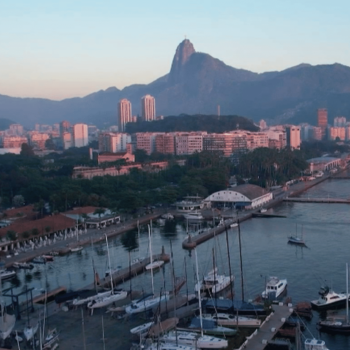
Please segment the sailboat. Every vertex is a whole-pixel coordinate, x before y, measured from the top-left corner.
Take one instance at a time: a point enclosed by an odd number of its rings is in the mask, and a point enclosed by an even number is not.
[[[150,263],[146,265],[145,269],[148,270],[152,270],[158,268],[160,268],[164,263],[164,261],[162,260],[157,260],[153,261],[152,250],[152,240],[150,226],[148,231],[149,235],[149,245],[150,259]],[[152,220],[151,223],[152,225]]]
[[[111,291],[108,292],[109,294],[101,296],[102,295],[97,295],[95,298],[88,302],[87,306],[91,309],[99,308],[107,306],[119,300],[126,298],[128,294],[127,291],[121,290],[114,290],[113,283],[113,278],[111,273],[110,277],[111,281]],[[109,251],[107,234],[106,236],[106,233],[105,236],[107,247],[108,261],[110,267],[111,265]]]
[[[303,238],[304,237],[298,237],[297,232],[297,227],[296,230],[296,235],[294,236],[292,235],[288,237],[288,243],[300,245],[304,245],[305,247],[305,242]]]
[[[349,312],[349,304],[350,303],[346,302],[346,319],[345,321],[340,319],[336,317],[328,318],[326,320],[320,321],[318,323],[319,330],[322,331],[336,333],[350,333]],[[348,283],[348,278],[349,274],[348,269],[348,263],[346,263],[346,296],[348,300],[349,298]]]
[[[198,337],[194,336],[193,330],[189,332],[182,329],[177,331],[177,336],[175,339],[173,334],[169,334],[166,339],[169,341],[172,339],[174,341],[181,341],[185,344],[197,346],[195,347],[199,348],[216,348],[214,349],[227,348],[228,344],[227,340],[211,336],[204,335],[204,324],[202,316],[202,310],[200,290],[197,290],[199,302],[199,314],[200,312],[199,320],[199,324],[200,336]],[[196,264],[196,271],[197,281],[199,280],[198,263],[197,251],[194,249]],[[235,330],[229,330],[235,333]],[[225,334],[223,331],[221,334]]]
[[[2,282],[0,277],[0,338],[4,340],[9,336],[13,329],[15,325],[16,320],[16,316],[8,314],[6,309],[6,305],[3,299],[2,298]],[[2,261],[0,264],[3,265]]]
[[[39,322],[38,322],[33,326],[32,326],[29,324],[24,328],[23,333],[26,340],[28,341],[32,339],[38,330],[39,326]]]

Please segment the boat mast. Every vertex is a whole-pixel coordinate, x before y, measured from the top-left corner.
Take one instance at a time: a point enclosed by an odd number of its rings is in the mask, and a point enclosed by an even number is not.
[[[149,242],[150,259],[151,273],[152,292],[154,295],[154,283],[153,272],[153,268],[152,264],[153,262],[152,251],[151,236],[151,232],[150,225],[148,225]]]
[[[108,261],[109,266],[110,268],[109,275],[110,273],[111,287],[111,294],[115,294],[113,292],[114,290],[113,281],[111,265],[109,250],[109,248],[107,234],[105,234],[106,243],[107,247]]]
[[[348,263],[346,263],[346,321],[348,325],[349,323],[349,299],[348,282],[348,274],[349,276],[348,269]]]
[[[230,286],[231,298],[233,304],[233,284],[231,264],[230,257],[229,242],[228,235],[228,231],[225,223],[225,229],[226,243],[228,259],[229,269],[230,282]]]
[[[202,312],[202,306],[201,301],[200,288],[197,288],[198,294],[199,304],[200,320],[201,336],[203,336],[203,329]],[[198,266],[198,262],[197,251],[195,247],[194,250],[195,254],[196,268],[196,273],[197,283],[199,283],[199,277]]]
[[[242,301],[244,301],[244,283],[243,268],[242,255],[241,240],[240,227],[240,223],[238,219],[237,218],[238,227],[238,231],[239,245],[240,263],[241,281],[241,285]]]

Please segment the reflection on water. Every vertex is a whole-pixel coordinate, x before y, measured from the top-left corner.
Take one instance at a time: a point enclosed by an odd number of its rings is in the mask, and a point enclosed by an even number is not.
[[[242,248],[244,271],[245,299],[253,298],[265,290],[265,277],[272,276],[288,279],[288,293],[293,303],[317,298],[320,285],[326,280],[337,291],[345,291],[345,280],[344,275],[345,263],[349,261],[349,242],[350,206],[343,204],[285,203],[271,210],[287,218],[254,219],[243,222],[241,226]],[[93,282],[92,258],[100,276],[104,276],[108,267],[106,242],[101,243],[85,247],[81,254],[72,253],[62,257],[55,257],[55,262],[44,265],[36,265],[34,271],[19,271],[16,283],[8,281],[4,282],[4,289],[15,284],[15,292],[21,291],[25,285],[33,287],[38,291],[45,288],[52,289],[62,285],[70,289],[81,288]],[[195,282],[194,254],[182,249],[182,243],[188,232],[196,232],[213,223],[197,223],[196,227],[183,221],[176,224],[176,233],[167,237],[161,227],[153,227],[152,244],[153,254],[159,254],[163,246],[166,252],[170,254],[170,239],[173,247],[176,276],[185,276],[185,264],[187,268],[188,284],[182,291],[192,293]],[[127,250],[131,250],[131,259],[149,256],[149,246],[147,225],[142,225],[139,233],[133,230],[119,238],[112,239],[109,244],[112,267],[127,267],[129,259]],[[202,244],[197,248],[200,276],[205,275],[212,267],[212,249],[215,248],[216,263],[218,267],[218,273],[228,273],[228,263],[225,234],[221,234],[215,238]],[[331,180],[323,183],[311,189],[307,194],[316,197],[332,196],[346,198],[350,197],[349,180]],[[239,254],[237,228],[231,228],[229,232],[229,246],[232,269],[236,277],[235,286],[236,298],[241,296],[240,285]],[[350,348],[350,341],[349,337],[318,334],[315,326],[320,316],[315,312],[314,318],[306,324],[315,337],[320,337],[326,341],[329,348],[343,350]],[[155,290],[172,289],[170,264],[167,264],[154,275]],[[151,288],[150,273],[143,273],[132,279],[132,288],[149,292]],[[307,248],[288,244],[288,236],[294,235],[297,224],[299,233],[302,228]],[[131,284],[127,281],[121,286],[129,289]]]

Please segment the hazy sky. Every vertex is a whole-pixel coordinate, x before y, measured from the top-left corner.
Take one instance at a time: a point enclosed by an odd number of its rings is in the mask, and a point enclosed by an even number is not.
[[[162,0],[133,1],[111,0],[14,0],[10,1],[0,0],[0,94],[24,97],[42,97],[54,99],[85,95],[112,86],[119,88],[136,83],[148,83],[168,72],[177,46],[187,35],[197,51],[208,53],[234,67],[259,72],[284,69],[300,63],[323,64],[338,62],[350,66],[349,34],[350,30],[350,1],[346,0],[214,0],[179,0],[171,2]]]

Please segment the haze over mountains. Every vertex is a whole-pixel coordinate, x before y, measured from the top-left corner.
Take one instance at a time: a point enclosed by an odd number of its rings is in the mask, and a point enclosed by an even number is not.
[[[279,72],[268,72],[260,74],[246,70],[233,68],[208,54],[196,52],[191,42],[186,38],[177,48],[169,73],[147,85],[136,84],[126,87],[122,90],[113,87],[93,93],[82,98],[72,98],[59,101],[35,98],[17,98],[0,95],[0,118],[7,118],[27,126],[32,126],[36,123],[51,124],[65,119],[73,123],[78,122],[94,123],[100,126],[104,123],[109,124],[117,124],[117,103],[122,98],[128,98],[132,103],[133,115],[140,114],[140,100],[143,95],[150,94],[156,98],[157,115],[198,114],[215,114],[218,103],[221,108],[221,114],[232,114],[241,115],[257,121],[263,118],[272,122],[297,123],[302,121],[316,124],[316,109],[322,107],[328,108],[330,118],[340,115],[350,117],[350,67],[339,64],[311,66],[305,63]]]

